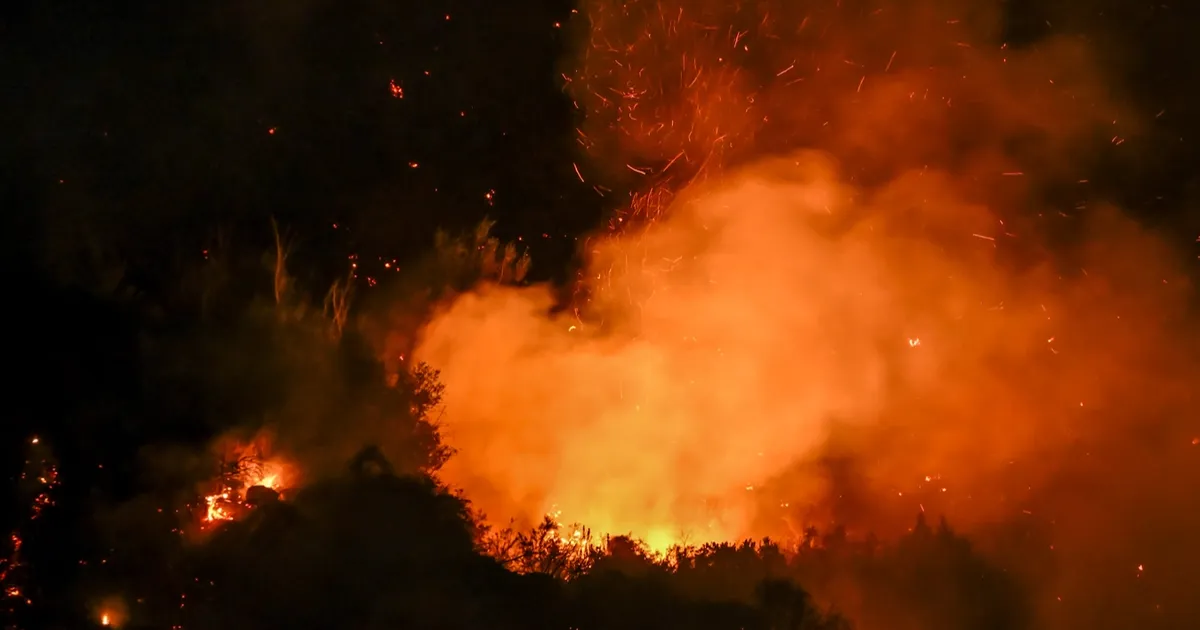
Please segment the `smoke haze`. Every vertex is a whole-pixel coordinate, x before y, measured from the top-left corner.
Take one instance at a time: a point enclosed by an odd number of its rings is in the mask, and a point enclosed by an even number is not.
[[[1157,601],[1136,601],[1129,610],[1166,606],[1180,618],[1197,613],[1185,564],[1200,558],[1196,542],[1183,534],[1200,526],[1195,408],[1196,336],[1185,317],[1192,293],[1176,253],[1119,211],[1094,200],[1086,176],[1101,152],[1136,152],[1137,129],[1078,39],[1048,38],[1017,49],[1001,40],[1001,12],[936,1],[866,9],[852,3],[596,2],[583,3],[590,26],[568,76],[570,93],[588,116],[578,135],[591,156],[580,178],[605,173],[642,178],[642,192],[614,225],[586,243],[579,303],[561,310],[550,287],[482,285],[443,306],[424,329],[414,358],[440,368],[446,387],[446,437],[458,451],[442,472],[495,522],[535,522],[547,513],[609,533],[632,532],[654,547],[748,536],[796,536],[807,525],[840,522],[859,531],[901,532],[918,510],[945,513],[954,525],[980,534],[1016,527],[1041,527],[1060,573],[1038,575],[1048,625],[1068,606],[1090,606],[1094,627],[1117,627],[1120,617],[1095,604],[1135,580],[1155,581]]]

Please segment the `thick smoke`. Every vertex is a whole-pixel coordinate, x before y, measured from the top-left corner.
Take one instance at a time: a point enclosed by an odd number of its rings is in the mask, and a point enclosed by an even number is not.
[[[444,474],[493,519],[533,521],[552,511],[605,532],[633,532],[653,545],[797,533],[807,525],[840,521],[852,528],[891,532],[919,509],[946,513],[952,522],[988,541],[985,534],[1017,527],[1041,528],[1062,573],[1036,576],[1044,588],[1045,620],[1071,607],[1070,619],[1117,623],[1102,606],[1082,617],[1075,607],[1121,591],[1144,614],[1188,615],[1186,561],[1200,558],[1195,542],[1182,536],[1200,523],[1193,383],[1200,382],[1195,337],[1184,320],[1191,293],[1174,255],[1120,211],[1091,200],[1087,180],[1097,153],[1125,150],[1137,131],[1079,43],[1049,38],[1018,50],[999,38],[1000,10],[964,10],[944,1],[864,9],[857,3],[587,2],[582,13],[591,20],[570,92],[588,116],[579,138],[593,154],[593,171],[614,173],[619,167],[670,193],[617,232],[598,235],[584,251],[589,260],[577,309],[557,309],[552,289],[484,285],[446,305],[426,327],[415,357],[440,369],[446,386],[446,436],[458,452]]]

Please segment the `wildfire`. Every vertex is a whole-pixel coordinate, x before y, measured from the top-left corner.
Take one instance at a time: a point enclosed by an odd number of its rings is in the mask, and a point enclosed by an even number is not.
[[[103,598],[93,610],[94,618],[101,626],[117,628],[125,624],[130,620],[129,611],[122,597],[114,595]]]
[[[632,533],[656,548],[749,536],[796,536],[810,523],[857,518],[864,527],[906,527],[916,511],[945,512],[958,527],[1024,514],[1020,501],[1067,502],[1053,480],[1074,467],[1099,476],[1077,444],[1085,438],[1130,443],[1135,421],[1108,409],[1177,405],[1196,369],[1170,322],[1182,310],[1177,267],[1160,242],[1117,213],[1079,212],[1029,192],[1058,176],[1069,191],[1086,180],[1059,172],[1093,136],[1093,125],[1116,125],[1097,73],[1072,41],[1053,39],[1019,51],[993,39],[997,25],[929,6],[931,19],[892,7],[869,13],[799,2],[726,3],[715,0],[586,0],[581,7],[590,32],[567,89],[586,116],[575,138],[593,161],[563,163],[563,171],[604,196],[604,182],[632,190],[631,202],[582,248],[586,261],[570,309],[551,288],[483,286],[457,297],[429,322],[411,359],[439,368],[446,385],[446,436],[457,451],[442,473],[491,517],[534,524],[550,510],[604,533]],[[1086,247],[1060,252],[1055,236],[1068,222],[1086,236]],[[1013,148],[1013,139],[1034,136],[1047,139],[1037,160]],[[1089,507],[1076,507],[1077,528],[1090,524]],[[1179,376],[1135,366],[1171,366]],[[1118,261],[1150,260],[1134,271]]]
[[[54,492],[60,483],[57,466],[51,456],[50,450],[36,435],[29,440],[30,447],[24,469],[19,476],[19,483],[23,495],[29,498],[29,505],[26,522],[18,525],[9,535],[7,554],[0,558],[0,587],[6,597],[22,602],[26,605],[32,604],[21,583],[27,576],[22,551],[24,544],[22,537],[22,528],[31,525],[41,517],[46,509],[55,505]]]
[[[231,494],[228,490],[221,493],[209,495],[205,497],[207,507],[205,520],[209,522],[228,520],[232,520],[232,515],[230,511],[226,509],[225,505],[230,499]]]
[[[264,488],[278,494],[284,491],[286,482],[293,482],[296,475],[294,466],[281,457],[264,457],[264,453],[270,453],[270,437],[261,435],[247,442],[230,439],[221,443],[223,470],[216,483],[218,490],[204,496],[205,510],[203,518],[204,525],[234,520],[255,506],[251,492],[252,488]]]

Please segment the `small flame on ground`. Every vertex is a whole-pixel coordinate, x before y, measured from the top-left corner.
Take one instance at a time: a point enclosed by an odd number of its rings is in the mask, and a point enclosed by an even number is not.
[[[266,458],[262,456],[267,440],[266,436],[259,436],[247,443],[235,441],[225,445],[226,461],[233,461],[238,468],[234,474],[223,477],[218,490],[205,496],[205,514],[203,520],[205,525],[223,521],[235,520],[241,509],[251,507],[247,502],[247,493],[252,487],[261,486],[277,492],[282,490],[285,478],[294,476],[291,465],[280,458]]]
[[[127,623],[129,619],[128,610],[123,599],[118,596],[110,596],[103,599],[97,606],[93,613],[95,615],[94,619],[103,627],[119,628]]]

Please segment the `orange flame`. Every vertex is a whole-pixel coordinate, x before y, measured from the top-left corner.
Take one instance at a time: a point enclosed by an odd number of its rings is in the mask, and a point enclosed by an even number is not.
[[[247,492],[254,487],[264,487],[281,493],[288,484],[294,483],[298,476],[296,467],[289,461],[279,456],[265,457],[271,450],[270,435],[264,433],[244,442],[231,438],[218,443],[224,462],[235,467],[231,474],[223,475],[219,483],[219,490],[205,496],[205,512],[203,520],[207,524],[233,520],[247,507],[246,500]]]
[[[105,597],[94,612],[95,616],[94,618],[102,627],[120,627],[128,621],[128,612],[123,599],[118,596]]]
[[[916,511],[945,512],[959,528],[1051,511],[1056,535],[1091,536],[1102,521],[1106,543],[1121,549],[1139,525],[1122,516],[1152,488],[1160,507],[1191,500],[1172,479],[1195,478],[1178,450],[1195,438],[1186,401],[1198,373],[1195,331],[1181,325],[1189,289],[1172,252],[1160,239],[1112,209],[1086,207],[1090,192],[1079,155],[1131,150],[1130,143],[1092,146],[1097,130],[1118,126],[1126,138],[1138,130],[1077,40],[1058,37],[1015,51],[1002,41],[998,6],[898,3],[874,12],[839,8],[845,3],[588,0],[581,6],[590,31],[568,89],[587,117],[576,138],[593,160],[562,165],[588,186],[606,178],[644,192],[586,245],[581,300],[563,312],[552,288],[481,286],[445,305],[426,326],[412,358],[440,369],[446,385],[445,435],[458,452],[443,474],[498,523],[514,517],[532,525],[552,509],[599,532],[636,534],[656,546],[755,535],[797,535],[806,525],[836,520],[873,528],[903,528]],[[1084,500],[1061,487],[1073,473],[1095,480],[1107,493]],[[1086,209],[1050,202],[1037,191],[1053,181]],[[1164,477],[1132,474],[1133,462],[1153,461]],[[1168,436],[1172,450],[1153,451],[1151,432]],[[1120,467],[1096,455],[1099,444],[1111,449]],[[1064,230],[1080,237],[1070,248],[1058,242]]]

